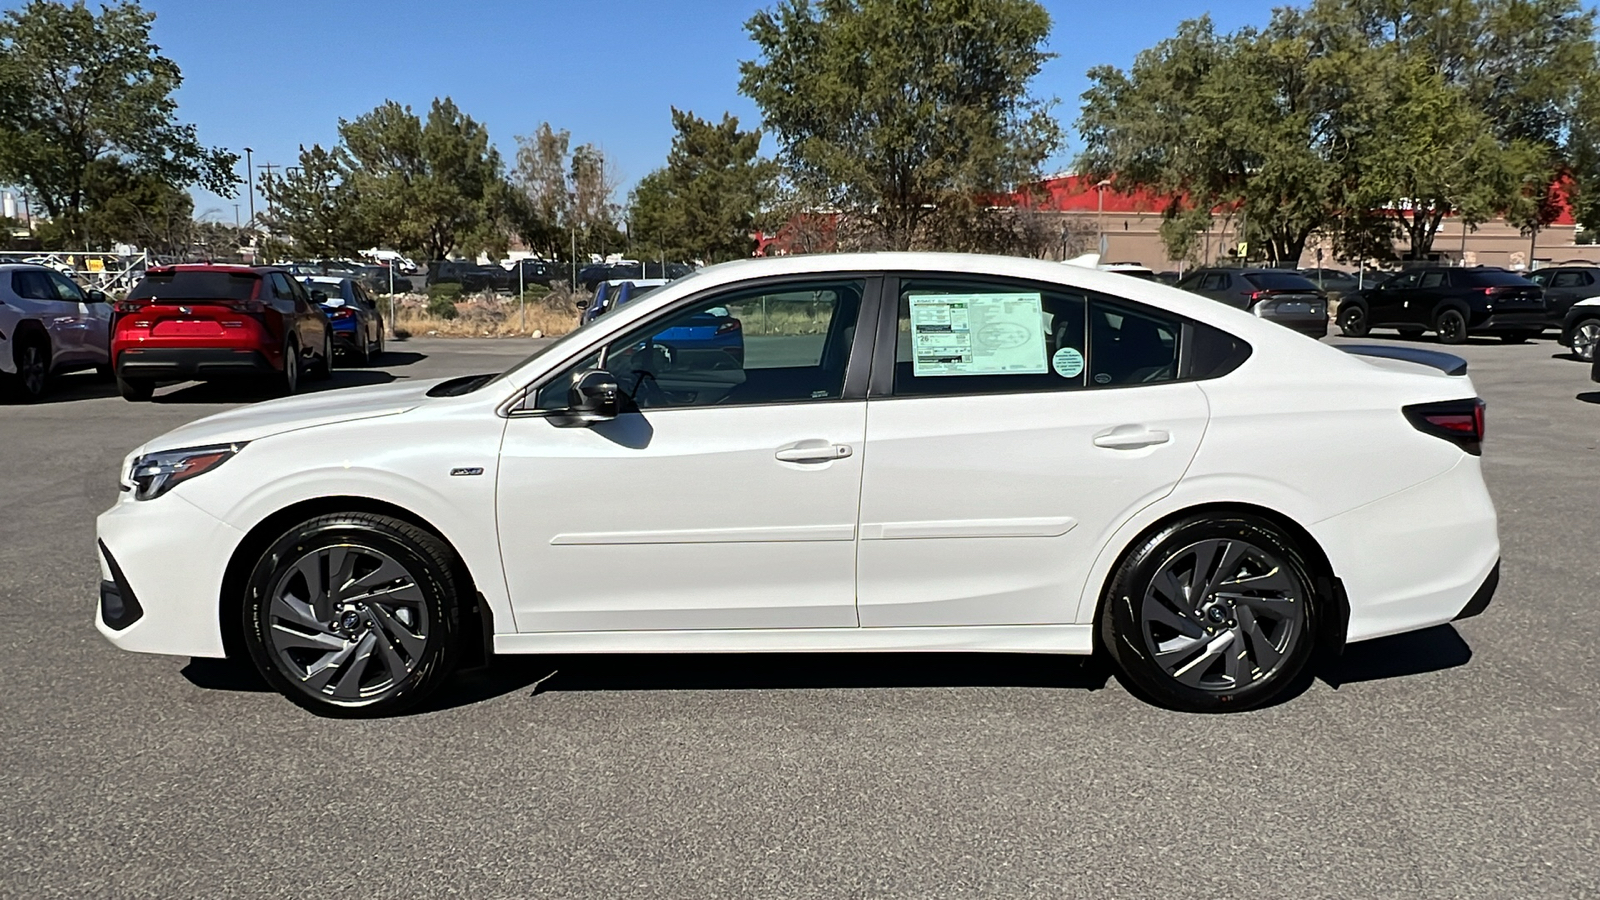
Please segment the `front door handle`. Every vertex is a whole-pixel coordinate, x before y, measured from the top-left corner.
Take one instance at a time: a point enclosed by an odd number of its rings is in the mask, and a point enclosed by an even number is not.
[[[847,444],[834,444],[821,439],[807,439],[779,448],[775,453],[776,459],[786,462],[805,463],[814,463],[825,462],[848,457],[852,454],[852,448]]]
[[[1142,425],[1121,425],[1096,434],[1093,439],[1094,446],[1112,449],[1136,449],[1166,443],[1172,439],[1170,433],[1164,430],[1150,429]]]

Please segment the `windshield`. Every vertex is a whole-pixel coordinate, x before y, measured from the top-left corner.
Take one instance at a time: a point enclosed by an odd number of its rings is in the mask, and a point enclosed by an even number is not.
[[[1513,273],[1501,270],[1487,269],[1468,269],[1460,271],[1467,286],[1525,286],[1529,283],[1527,279]]]
[[[128,295],[128,300],[151,299],[196,300],[224,300],[245,301],[253,297],[258,279],[256,273],[224,271],[171,271],[148,273]]]
[[[1244,278],[1257,288],[1263,290],[1288,290],[1295,291],[1316,290],[1316,285],[1304,276],[1296,272],[1261,272],[1244,274]]]

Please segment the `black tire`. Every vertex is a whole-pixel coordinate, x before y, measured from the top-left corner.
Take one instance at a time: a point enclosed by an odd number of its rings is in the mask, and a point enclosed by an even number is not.
[[[1350,337],[1365,337],[1371,332],[1365,308],[1358,303],[1349,303],[1340,305],[1337,315],[1337,323],[1343,335]]]
[[[376,344],[369,349],[367,361],[368,366],[375,365],[382,356],[384,352],[385,336],[383,324],[380,322]]]
[[[1269,704],[1302,689],[1309,681],[1320,628],[1320,613],[1305,555],[1292,537],[1267,519],[1245,514],[1199,515],[1183,518],[1141,539],[1117,570],[1103,598],[1099,622],[1100,641],[1133,692],[1154,703],[1175,710],[1203,713],[1242,711]],[[1163,601],[1163,593],[1180,590],[1176,604]],[[1198,603],[1187,600],[1195,590],[1203,595]],[[1262,590],[1269,584],[1282,584],[1283,590]],[[1180,574],[1188,565],[1188,586]]]
[[[284,353],[283,369],[274,376],[274,385],[276,392],[284,396],[292,396],[298,392],[300,385],[300,376],[302,361],[301,354],[297,343],[292,340],[287,343]]]
[[[1571,332],[1571,348],[1574,355],[1578,360],[1585,362],[1593,362],[1595,358],[1596,345],[1600,345],[1600,318],[1584,318],[1574,323]]]
[[[334,354],[331,333],[325,332],[322,348],[316,363],[310,368],[309,375],[314,380],[320,381],[329,379],[332,375],[333,359]]]
[[[154,379],[126,378],[118,375],[116,381],[119,393],[124,399],[133,402],[143,402],[151,400],[156,385]]]
[[[360,332],[360,339],[354,353],[356,365],[360,367],[366,367],[370,365],[371,359],[371,350],[364,330]]]
[[[426,699],[448,680],[459,660],[461,592],[452,551],[435,534],[398,519],[365,513],[323,515],[293,527],[262,554],[247,585],[242,618],[249,657],[266,681],[290,700],[319,715],[339,717],[377,717],[397,714]],[[330,585],[313,584],[308,570]],[[398,571],[398,577],[362,583]],[[331,587],[343,575],[343,587]]]
[[[1435,328],[1440,343],[1454,345],[1465,344],[1468,335],[1466,319],[1459,310],[1452,309],[1446,309],[1437,316]]]
[[[31,332],[24,332],[16,343],[13,352],[13,360],[16,374],[10,378],[9,392],[14,399],[22,403],[32,403],[41,400],[48,391],[51,378],[50,365],[52,353],[49,337],[36,330]]]
[[[1499,338],[1502,343],[1513,344],[1525,343],[1537,336],[1540,332],[1528,330],[1500,334]]]

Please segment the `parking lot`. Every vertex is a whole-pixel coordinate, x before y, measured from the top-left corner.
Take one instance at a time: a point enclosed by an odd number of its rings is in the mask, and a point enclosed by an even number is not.
[[[467,678],[422,713],[381,722],[315,719],[225,663],[121,653],[95,633],[94,517],[115,499],[117,464],[145,439],[238,401],[222,386],[168,387],[150,404],[129,404],[91,376],[67,376],[40,406],[0,406],[0,648],[0,857],[0,895],[20,897],[264,896],[1061,897],[1600,897],[1600,617],[1593,613],[1600,562],[1600,387],[1548,337],[1523,346],[1476,338],[1459,348],[1488,407],[1485,473],[1499,510],[1505,564],[1498,596],[1482,617],[1353,647],[1298,699],[1253,713],[1209,718],[1166,712],[1133,699],[1097,662],[1049,656],[875,655],[513,658]],[[319,389],[498,370],[532,350],[532,340],[417,340],[393,345],[383,368],[340,371]],[[1353,444],[1347,466],[1373,465]]]

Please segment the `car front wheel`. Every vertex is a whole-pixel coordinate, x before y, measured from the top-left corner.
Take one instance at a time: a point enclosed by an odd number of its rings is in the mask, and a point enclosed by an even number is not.
[[[252,660],[267,682],[295,703],[318,714],[343,717],[392,715],[422,701],[449,678],[458,657],[458,584],[450,550],[437,536],[410,523],[372,513],[322,515],[290,529],[263,554],[252,573],[244,603],[245,642]]]
[[[42,398],[47,390],[50,373],[51,347],[48,339],[37,332],[22,338],[15,350],[14,359],[16,373],[13,379],[12,392],[19,401],[26,403],[36,402]]]
[[[1116,572],[1102,604],[1100,640],[1133,691],[1162,706],[1192,712],[1221,712],[1251,709],[1276,701],[1303,685],[1315,649],[1318,620],[1312,581],[1302,553],[1293,538],[1265,518],[1244,515],[1192,516],[1165,527],[1137,545]]]

